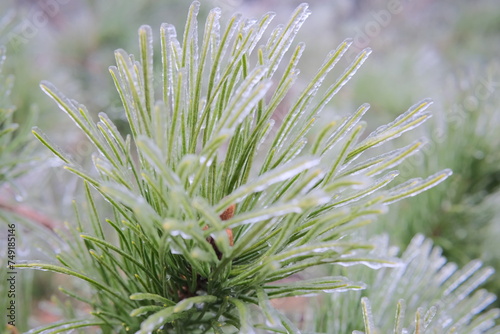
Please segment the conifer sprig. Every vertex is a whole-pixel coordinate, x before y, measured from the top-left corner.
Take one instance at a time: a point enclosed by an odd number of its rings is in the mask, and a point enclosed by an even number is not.
[[[137,59],[121,49],[115,52],[117,66],[109,68],[130,126],[130,134],[124,137],[106,114],[100,114],[97,124],[83,105],[66,97],[47,81],[40,86],[76,124],[97,149],[93,159],[97,175],[78,166],[70,156],[58,149],[39,128],[33,130],[36,137],[67,164],[65,168],[84,180],[87,200],[83,215],[77,214],[76,228],[79,238],[70,244],[73,252],[57,255],[60,265],[33,263],[19,265],[70,275],[87,282],[97,293],[89,297],[79,296],[92,307],[94,319],[62,323],[54,327],[52,332],[86,326],[100,326],[105,333],[163,333],[251,332],[258,327],[277,332],[297,331],[289,321],[269,304],[269,299],[326,292],[363,289],[365,285],[345,277],[321,277],[290,284],[279,281],[309,267],[323,264],[342,265],[365,264],[373,268],[396,265],[397,258],[371,256],[369,243],[348,241],[345,237],[384,211],[388,203],[416,194],[444,180],[451,173],[448,169],[423,180],[415,179],[391,189],[387,186],[398,174],[391,169],[420,147],[415,145],[363,160],[364,153],[418,126],[428,118],[429,99],[419,102],[391,123],[361,139],[366,125],[360,120],[370,106],[364,104],[352,115],[337,122],[318,125],[318,132],[311,131],[326,105],[350,79],[371,52],[364,49],[330,86],[323,89],[327,76],[352,43],[349,39],[329,54],[311,81],[296,98],[289,92],[299,73],[297,66],[305,45],[292,46],[297,32],[309,15],[307,5],[299,6],[285,25],[277,26],[263,45],[259,44],[274,15],[270,13],[257,20],[247,20],[236,14],[222,28],[219,8],[209,12],[200,43],[197,18],[200,3],[194,2],[190,8],[182,40],[178,40],[175,27],[163,24],[160,33],[162,82],[155,87],[154,46],[151,28],[143,25],[139,30],[140,55]],[[96,210],[94,190],[111,204],[114,217],[104,219]],[[291,108],[282,120],[274,114],[284,99],[292,99]],[[250,311],[250,305],[258,305],[266,321],[264,326]],[[113,236],[105,233],[105,224],[114,230]]]
[[[421,334],[426,333],[498,333],[500,329],[496,324],[500,316],[500,309],[488,308],[496,299],[495,295],[483,289],[478,289],[493,273],[492,267],[486,267],[478,260],[472,261],[462,268],[446,260],[441,254],[442,250],[421,235],[416,235],[401,256],[401,264],[395,268],[383,268],[377,272],[369,271],[363,267],[351,268],[345,272],[348,276],[366,281],[368,288],[361,293],[343,294],[335,294],[323,301],[322,306],[315,311],[316,326],[313,331],[320,333],[394,333],[398,334],[409,333]],[[397,248],[388,246],[389,237],[385,236],[375,238],[374,243],[378,245],[377,251],[386,256],[393,256],[398,252]],[[344,317],[338,316],[344,312],[349,315]],[[365,332],[359,331],[364,326]]]
[[[10,100],[10,95],[14,82],[14,76],[10,75],[6,76],[2,73],[3,66],[6,59],[6,48],[0,45],[0,184],[10,181],[14,179],[27,171],[29,166],[29,162],[35,158],[32,153],[33,147],[33,141],[29,139],[29,129],[34,121],[36,114],[33,109],[28,115],[24,123],[26,125],[20,125],[14,121],[14,116],[16,109]]]

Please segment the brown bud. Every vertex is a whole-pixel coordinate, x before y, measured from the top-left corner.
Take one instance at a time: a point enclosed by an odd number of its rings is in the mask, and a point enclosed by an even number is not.
[[[229,242],[230,246],[233,246],[234,244],[232,229],[228,228],[226,230],[227,236],[228,234]]]
[[[231,204],[220,216],[220,219],[224,221],[224,220],[228,220],[232,218],[234,215],[235,210],[236,206],[235,204]],[[216,253],[218,258],[220,259],[222,258],[222,254],[217,247],[213,238],[209,236],[206,240],[211,244],[214,249]],[[234,246],[234,241],[233,236],[232,229],[228,228],[226,228],[226,233],[228,236],[230,246]],[[207,230],[208,229],[208,225],[203,226],[203,230]]]
[[[236,207],[236,204],[232,203],[220,216],[221,220],[223,220],[223,221],[231,219],[234,215]],[[232,230],[229,228],[227,228],[226,231],[227,234],[229,239],[230,246],[233,246],[234,243]]]
[[[236,204],[232,204],[220,215],[220,219],[224,221],[227,220],[231,219],[234,215],[236,207]]]

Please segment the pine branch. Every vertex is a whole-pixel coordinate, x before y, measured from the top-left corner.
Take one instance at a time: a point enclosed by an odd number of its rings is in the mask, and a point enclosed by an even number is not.
[[[341,294],[333,295],[316,312],[317,325],[314,330],[319,333],[336,333],[343,332],[364,333],[356,330],[365,327],[365,333],[413,333],[417,334],[428,333],[498,333],[500,328],[494,324],[500,317],[500,309],[488,309],[489,305],[497,299],[495,295],[478,288],[494,273],[491,267],[483,267],[480,261],[472,261],[463,268],[459,269],[456,264],[448,262],[441,254],[441,249],[433,245],[431,240],[417,234],[401,256],[401,264],[394,268],[382,268],[376,274],[361,267],[351,268],[345,273],[350,277],[363,279],[368,286],[363,292],[360,307],[360,294]],[[394,255],[398,249],[388,247],[388,236],[383,236],[377,241],[378,247],[377,251],[386,256]],[[351,317],[339,317],[341,310],[349,310]],[[358,309],[358,315],[352,313]]]
[[[312,80],[297,97],[288,94],[299,73],[297,67],[304,45],[292,48],[297,32],[309,15],[307,5],[299,5],[286,24],[273,30],[268,41],[260,41],[274,14],[267,14],[257,20],[247,20],[236,14],[222,29],[219,8],[209,12],[200,44],[197,17],[200,4],[196,1],[190,7],[182,41],[178,40],[174,26],[164,24],[161,28],[161,96],[155,97],[154,45],[151,27],[143,26],[139,29],[140,57],[136,58],[123,50],[115,51],[116,65],[109,69],[124,107],[131,134],[124,137],[104,113],[96,124],[85,107],[68,98],[47,81],[40,86],[75,123],[96,148],[93,160],[97,175],[77,165],[72,157],[58,149],[37,127],[33,129],[35,136],[66,164],[65,168],[85,181],[86,202],[81,216],[79,207],[73,234],[79,236],[67,244],[72,251],[57,258],[61,264],[22,263],[18,268],[36,268],[73,276],[86,282],[96,293],[87,299],[104,331],[148,333],[158,330],[166,333],[249,332],[260,326],[276,332],[299,331],[284,316],[270,307],[269,299],[287,296],[362,289],[366,285],[345,277],[323,277],[284,285],[278,281],[311,267],[329,263],[335,266],[367,265],[372,268],[391,267],[398,263],[397,258],[370,254],[370,242],[350,242],[345,238],[386,210],[387,204],[418,193],[443,181],[452,172],[445,170],[425,179],[414,179],[402,186],[388,188],[398,173],[391,170],[419,147],[412,147],[362,161],[370,150],[400,136],[428,119],[430,100],[418,102],[393,122],[362,139],[365,125],[360,119],[370,106],[364,104],[352,115],[335,124],[318,125],[318,136],[312,130],[320,114],[327,104],[352,77],[372,51],[364,49],[328,88],[321,87],[329,81],[328,75],[352,43],[348,39],[328,55]],[[96,209],[96,195],[106,200],[115,213],[112,219],[103,220]],[[284,98],[294,99],[287,115],[280,121],[273,119],[276,109]],[[260,324],[249,312],[256,304],[272,327]],[[48,331],[54,333],[68,326],[86,326],[85,322],[62,323]],[[115,233],[111,238],[105,233],[104,225],[109,225]]]

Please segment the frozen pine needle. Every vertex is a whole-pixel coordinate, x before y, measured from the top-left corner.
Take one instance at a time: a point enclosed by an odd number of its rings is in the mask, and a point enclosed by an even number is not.
[[[147,334],[155,331],[167,333],[250,332],[259,326],[277,332],[295,331],[296,326],[269,305],[268,299],[365,289],[366,285],[346,277],[320,277],[287,285],[276,282],[311,267],[326,264],[333,266],[367,265],[372,268],[392,267],[399,261],[392,256],[377,257],[370,253],[372,246],[369,241],[353,242],[347,237],[383,213],[387,204],[416,194],[443,181],[451,172],[445,171],[391,189],[391,181],[398,176],[393,169],[420,147],[406,148],[376,157],[366,151],[382,145],[421,124],[429,117],[429,99],[417,103],[395,121],[367,136],[362,117],[369,107],[366,103],[344,121],[322,124],[316,121],[333,97],[346,85],[372,51],[363,50],[336,80],[330,73],[352,43],[348,39],[328,55],[311,81],[297,94],[291,89],[299,74],[298,65],[305,44],[295,42],[296,34],[310,13],[306,4],[301,5],[293,12],[289,21],[271,31],[268,40],[262,40],[275,14],[269,13],[254,21],[237,14],[220,23],[221,9],[213,9],[207,16],[203,31],[199,31],[198,16],[200,3],[194,2],[190,7],[182,39],[171,24],[161,25],[158,52],[151,27],[143,26],[139,29],[139,56],[135,57],[123,50],[115,51],[116,65],[109,68],[130,127],[130,135],[124,136],[104,113],[96,124],[85,107],[66,97],[53,84],[42,82],[41,87],[76,124],[95,147],[94,166],[98,175],[73,163],[73,159],[50,143],[39,128],[33,130],[38,139],[66,163],[66,168],[84,180],[87,189],[86,218],[92,229],[82,223],[81,239],[69,243],[72,250],[61,265],[31,263],[20,265],[74,276],[86,282],[96,293],[83,297],[95,311],[93,319],[53,326],[46,333],[88,326],[100,326],[104,332]],[[97,214],[94,203],[105,198],[115,215],[107,220]],[[276,110],[286,98],[291,106],[283,119],[275,118]],[[254,316],[252,305],[262,305],[261,316]],[[114,230],[114,235],[105,234],[104,224]],[[161,59],[158,71],[153,63]]]

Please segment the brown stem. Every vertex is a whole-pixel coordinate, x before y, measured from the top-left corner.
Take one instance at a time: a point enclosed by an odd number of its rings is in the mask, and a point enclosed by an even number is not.
[[[16,214],[46,227],[52,230],[57,226],[54,220],[35,210],[25,205],[20,204],[16,205],[10,203],[4,198],[0,197],[0,208],[5,210]]]

